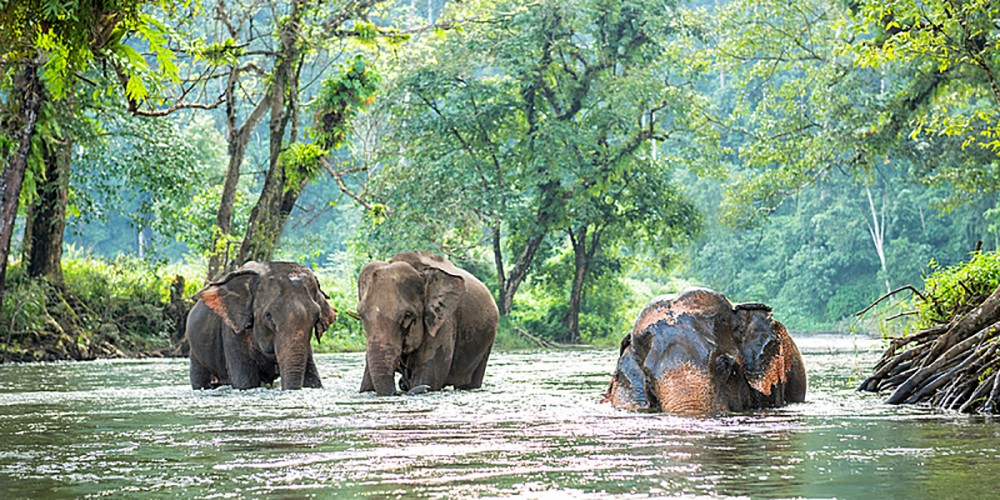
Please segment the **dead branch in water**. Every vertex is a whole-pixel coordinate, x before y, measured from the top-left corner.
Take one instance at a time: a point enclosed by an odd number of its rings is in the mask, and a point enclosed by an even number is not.
[[[875,368],[873,374],[860,385],[859,390],[875,392],[892,391],[886,402],[890,404],[905,404],[923,403],[967,413],[997,413],[1000,408],[1000,318],[1000,286],[987,297],[973,297],[973,303],[959,311],[945,324],[934,326],[904,337],[893,339]]]
[[[542,338],[532,334],[521,328],[515,326],[513,330],[524,338],[530,341],[539,347],[547,349],[559,347],[558,343]]]

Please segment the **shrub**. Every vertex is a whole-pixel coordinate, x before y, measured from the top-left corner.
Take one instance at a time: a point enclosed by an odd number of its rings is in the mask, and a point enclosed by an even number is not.
[[[969,261],[952,266],[942,266],[932,259],[928,265],[933,272],[924,279],[925,300],[915,296],[911,302],[917,312],[917,319],[911,327],[916,331],[947,321],[976,307],[1000,285],[1000,252],[974,252]]]

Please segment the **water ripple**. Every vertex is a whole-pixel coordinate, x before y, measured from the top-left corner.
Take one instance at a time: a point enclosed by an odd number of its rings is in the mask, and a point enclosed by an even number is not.
[[[361,354],[323,355],[316,360],[326,388],[286,393],[275,389],[192,391],[186,387],[187,365],[185,360],[133,360],[0,366],[0,489],[15,498],[157,495],[214,498],[257,496],[393,496],[443,498],[491,497],[580,498],[685,496],[852,497],[877,493],[883,496],[992,495],[992,488],[979,478],[1000,475],[1000,431],[991,419],[955,415],[921,407],[893,407],[882,404],[883,395],[857,393],[853,389],[878,357],[879,341],[852,337],[798,336],[811,379],[808,401],[785,408],[706,418],[618,411],[598,401],[616,361],[617,349],[495,353],[483,389],[386,398],[356,393],[364,362]]]

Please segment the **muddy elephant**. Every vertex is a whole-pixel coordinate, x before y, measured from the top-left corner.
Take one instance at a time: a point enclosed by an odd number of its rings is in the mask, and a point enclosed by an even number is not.
[[[783,325],[772,318],[770,307],[756,303],[732,304],[721,294],[704,288],[695,288],[673,295],[654,298],[638,315],[631,332],[622,340],[619,361],[604,401],[625,409],[640,409],[689,414],[712,414],[766,407],[775,407],[805,400],[807,378],[800,352]]]
[[[322,384],[313,357],[311,337],[319,338],[336,317],[336,311],[331,307],[314,274],[304,266],[289,262],[249,263],[199,291],[199,300],[189,313],[186,328],[190,349],[190,383],[195,390],[228,384],[240,390],[273,383],[280,375],[282,389],[321,388]]]
[[[396,373],[402,374],[399,384],[400,391],[416,393],[453,386],[457,389],[475,389],[482,385],[487,363],[496,335],[499,313],[493,297],[482,282],[442,257],[426,252],[403,252],[386,261],[373,261],[360,272],[358,283],[359,301],[358,310],[366,336],[366,365],[360,392],[374,391],[381,396],[397,394]]]

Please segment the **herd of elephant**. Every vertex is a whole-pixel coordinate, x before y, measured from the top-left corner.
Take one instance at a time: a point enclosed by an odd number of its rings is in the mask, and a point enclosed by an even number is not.
[[[630,333],[622,340],[619,360],[604,400],[619,408],[693,414],[711,414],[779,406],[804,400],[807,382],[801,355],[786,329],[772,317],[770,307],[757,303],[731,304],[722,294],[703,288],[691,288],[679,294],[654,298],[639,314]],[[497,330],[499,313],[492,295],[481,281],[442,257],[426,252],[403,252],[386,261],[374,261],[365,266],[358,277],[358,308],[366,338],[365,368],[359,390],[384,396],[421,393],[451,386],[457,389],[481,388]],[[204,288],[187,319],[187,332],[190,349],[190,383],[195,390],[228,385],[242,390],[280,381],[282,390],[323,387],[313,356],[311,337],[318,340],[337,316],[314,274],[305,266],[289,262],[249,263]]]

